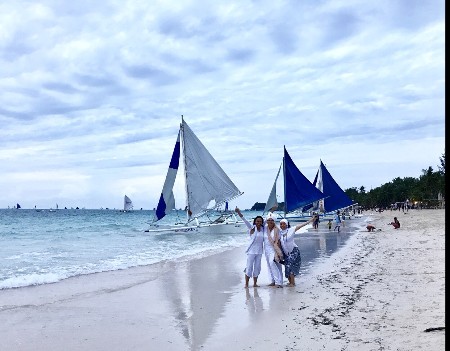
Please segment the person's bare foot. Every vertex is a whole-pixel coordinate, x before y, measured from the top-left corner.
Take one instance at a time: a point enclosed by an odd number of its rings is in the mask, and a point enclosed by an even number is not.
[[[245,285],[244,288],[248,289],[250,287],[247,285]]]
[[[259,285],[255,284],[254,283],[253,287],[259,287]]]
[[[291,283],[290,283],[286,286],[290,287],[294,287],[296,285]]]

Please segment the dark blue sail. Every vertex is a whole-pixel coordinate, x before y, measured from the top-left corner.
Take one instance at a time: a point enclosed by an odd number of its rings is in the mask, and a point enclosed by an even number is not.
[[[314,210],[318,209],[318,203],[316,202],[309,204],[303,207],[302,212],[306,212],[310,210]],[[319,171],[317,171],[313,182],[313,186],[317,187],[317,183]]]
[[[352,201],[336,182],[331,175],[324,165],[322,161],[320,161],[320,171],[322,179],[322,191],[326,198],[324,201],[324,212],[330,212],[347,207],[353,204]]]
[[[301,207],[312,203],[325,197],[323,193],[314,186],[300,171],[296,166],[287,152],[285,147],[284,149],[284,181],[285,203],[285,212],[291,212]]]
[[[180,132],[179,132],[167,173],[165,181],[161,195],[157,206],[156,213],[156,219],[159,220],[165,216],[173,209],[175,209],[175,201],[173,193],[173,189],[179,165],[180,155]]]

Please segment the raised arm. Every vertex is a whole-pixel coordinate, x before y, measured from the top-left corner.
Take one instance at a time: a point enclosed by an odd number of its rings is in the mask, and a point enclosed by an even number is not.
[[[312,218],[305,222],[297,225],[295,228],[294,232],[298,231],[301,228],[310,223],[314,220],[315,216],[312,217]]]
[[[237,207],[236,206],[235,211],[238,215],[244,222],[249,230],[253,228],[252,224],[249,222],[248,221],[242,214],[239,208]],[[250,233],[253,234],[253,233],[254,232]]]

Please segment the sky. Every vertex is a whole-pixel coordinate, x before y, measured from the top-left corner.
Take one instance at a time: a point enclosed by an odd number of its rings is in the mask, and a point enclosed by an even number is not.
[[[430,165],[436,171],[445,148],[445,1],[396,0],[192,1],[103,0],[99,1],[29,1],[15,0],[0,4],[0,202],[0,208],[21,204],[22,208],[71,208],[122,208],[125,193],[131,198],[135,208],[153,209],[157,205],[183,114],[187,123],[243,194],[229,204],[246,210],[256,202],[266,202],[282,159],[284,145],[302,173],[312,182],[321,160],[342,189],[363,187],[368,191],[400,177],[419,177]],[[185,208],[182,177],[178,176],[175,187],[176,207]]]

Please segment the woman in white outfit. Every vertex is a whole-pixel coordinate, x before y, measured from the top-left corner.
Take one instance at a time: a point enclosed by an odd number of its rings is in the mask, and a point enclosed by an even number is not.
[[[266,234],[264,237],[264,251],[267,263],[269,274],[269,278],[272,280],[269,286],[273,286],[279,288],[283,288],[283,283],[282,268],[280,261],[281,251],[278,246],[279,238],[279,230],[275,223],[275,215],[269,212],[266,218],[266,223],[265,228]]]
[[[261,260],[263,251],[264,231],[263,219],[260,215],[254,218],[253,225],[249,223],[247,219],[243,216],[240,210],[236,206],[235,211],[244,222],[248,228],[249,240],[249,244],[246,250],[247,258],[247,263],[245,273],[245,288],[249,288],[249,283],[250,277],[253,277],[254,287],[258,287],[257,282],[258,277],[261,271]]]
[[[312,222],[315,218],[314,215],[311,219],[304,223],[298,225],[294,227],[290,227],[289,223],[287,219],[282,219],[280,222],[280,241],[281,247],[284,253],[285,269],[285,277],[289,280],[288,286],[292,287],[295,286],[295,276],[299,274],[300,267],[301,263],[301,257],[299,249],[295,242],[294,237],[295,232],[304,226]]]

